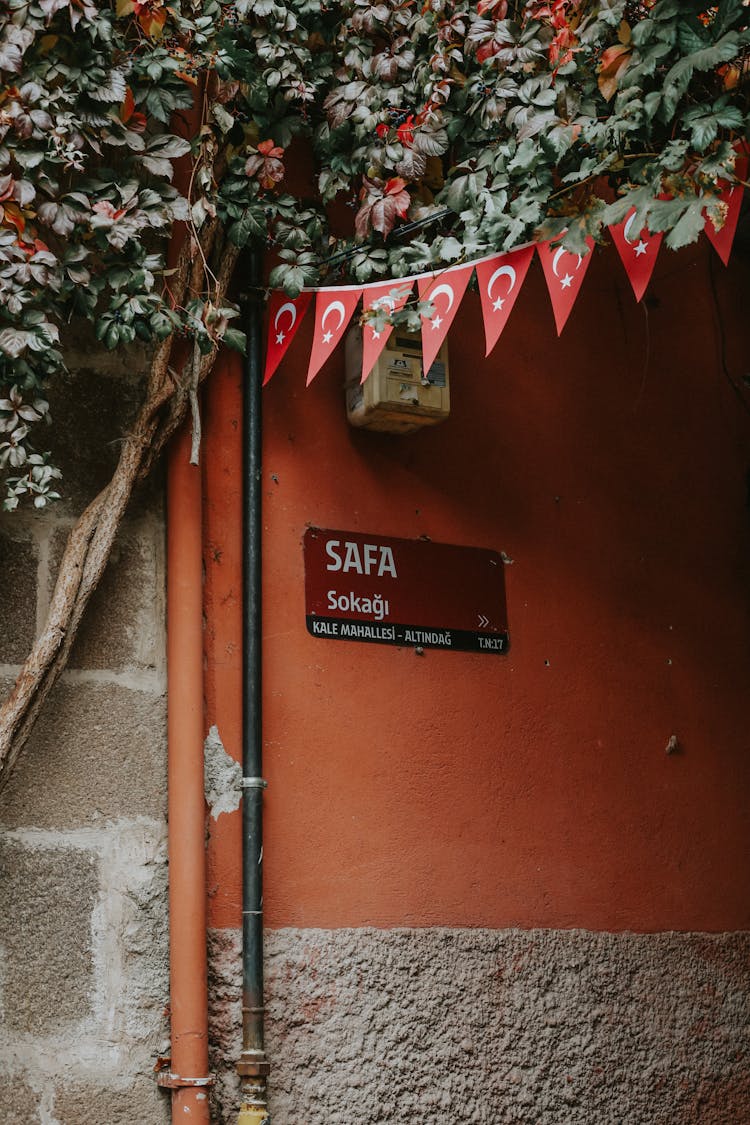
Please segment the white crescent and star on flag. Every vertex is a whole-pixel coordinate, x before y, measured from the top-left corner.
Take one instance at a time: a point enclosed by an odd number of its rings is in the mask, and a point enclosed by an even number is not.
[[[287,302],[282,304],[276,313],[274,320],[274,328],[277,333],[276,338],[276,345],[282,345],[286,338],[286,334],[283,329],[279,329],[279,322],[283,313],[288,312],[292,315],[286,332],[291,331],[296,323],[297,315],[297,310],[295,305],[291,302]]]
[[[636,299],[640,301],[643,297],[652,275],[663,238],[663,233],[650,231],[639,219],[639,211],[632,206],[623,220],[609,227],[616,250],[625,268],[626,273]]]
[[[505,327],[527,274],[531,261],[536,253],[541,253],[536,243],[510,251],[494,255],[476,265],[476,274],[480,297],[487,357],[495,346]],[[545,270],[549,268],[549,261],[544,261]]]
[[[564,255],[570,258],[577,257],[578,261],[575,267],[575,273],[579,269],[583,260],[581,255],[572,255],[561,246],[555,253],[552,264],[552,269],[554,276],[560,280],[561,289],[570,289],[575,276],[567,272],[567,267],[563,277],[560,277],[558,270],[560,260]]]
[[[342,302],[338,300],[334,300],[327,306],[322,315],[320,325],[322,333],[322,342],[325,344],[330,344],[332,340],[334,333],[339,331],[344,322],[346,311]],[[326,323],[328,316],[333,312],[338,313],[338,322],[335,326],[333,332],[326,329]]]
[[[452,286],[446,283],[440,283],[432,292],[429,296],[430,302],[435,303],[437,297],[444,295],[447,297],[447,305],[444,311],[446,315],[450,312],[453,306],[455,298],[455,294]],[[434,330],[439,330],[444,322],[437,309],[434,315],[429,322]]]
[[[493,272],[488,281],[486,289],[487,297],[493,301],[492,310],[495,312],[502,311],[505,301],[515,287],[517,278],[516,270],[511,266],[506,264],[501,266]],[[505,275],[508,279],[508,288],[504,297],[493,298],[492,290],[495,282]]]
[[[648,248],[648,242],[644,242],[640,234],[637,244],[634,239],[630,238],[630,228],[637,212],[634,210],[629,217],[625,224],[623,231],[623,237],[628,244],[633,247],[636,257],[640,257],[646,253]]]

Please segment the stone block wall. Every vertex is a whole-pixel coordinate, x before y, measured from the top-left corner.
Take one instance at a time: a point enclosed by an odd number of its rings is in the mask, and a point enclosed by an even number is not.
[[[168,940],[166,838],[166,723],[164,623],[164,513],[159,479],[135,496],[108,569],[90,607],[66,671],[50,699],[0,801],[0,1120],[5,1125],[155,1125],[169,1120],[169,1098],[156,1087],[153,1071],[156,1056],[168,1052]],[[0,515],[0,578],[3,594],[0,616],[0,691],[4,697],[45,616],[66,536],[78,513],[108,480],[119,452],[118,442],[136,407],[147,356],[141,352],[90,355],[86,338],[71,341],[67,353],[70,371],[51,404],[55,425],[48,434],[63,475],[64,500],[43,513]]]

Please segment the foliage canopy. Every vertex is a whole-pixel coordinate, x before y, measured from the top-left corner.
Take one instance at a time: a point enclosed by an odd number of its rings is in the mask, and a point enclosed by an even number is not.
[[[635,205],[640,225],[667,232],[666,243],[675,249],[697,239],[708,213],[718,228],[724,222],[719,192],[733,177],[737,152],[748,133],[747,60],[750,53],[750,16],[743,0],[725,0],[706,8],[679,0],[341,0],[173,0],[7,0],[0,21],[0,467],[5,475],[6,509],[28,496],[40,508],[55,496],[57,472],[34,435],[48,415],[45,390],[63,366],[58,330],[72,316],[87,317],[106,347],[186,336],[197,354],[209,355],[218,340],[241,349],[244,337],[232,324],[237,312],[204,246],[206,229],[220,230],[219,246],[264,245],[277,255],[270,281],[290,292],[347,276],[362,282],[441,267],[535,239],[564,237],[566,246],[584,253],[587,235],[598,240]],[[181,300],[174,296],[164,254],[175,222],[185,222],[201,279]],[[296,168],[312,159],[314,171],[304,191],[288,188],[289,147]],[[188,162],[185,193],[173,186],[175,161]]]

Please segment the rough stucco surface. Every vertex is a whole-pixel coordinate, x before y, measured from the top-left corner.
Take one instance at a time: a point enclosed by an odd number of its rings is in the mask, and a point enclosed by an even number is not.
[[[280,930],[266,935],[268,1048],[272,1063],[271,1102],[273,1125],[432,1125],[437,1121],[483,1125],[742,1125],[750,1104],[750,999],[747,976],[750,935],[618,934],[577,931],[430,929]],[[217,930],[212,936],[213,1026],[222,1110],[216,1120],[231,1122],[236,1085],[230,1070],[239,1034],[238,934]]]

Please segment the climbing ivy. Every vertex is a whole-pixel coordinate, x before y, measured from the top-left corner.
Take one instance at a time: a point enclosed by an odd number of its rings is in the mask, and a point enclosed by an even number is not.
[[[87,317],[105,347],[184,336],[195,354],[209,355],[218,341],[242,349],[244,336],[232,323],[238,310],[217,278],[216,258],[225,246],[265,245],[274,257],[270,280],[294,296],[302,287],[347,278],[366,281],[443,266],[534,239],[558,238],[581,253],[635,205],[638,224],[663,232],[673,250],[698,238],[708,214],[720,228],[725,209],[720,197],[748,133],[747,71],[750,53],[750,17],[744,0],[725,0],[706,8],[679,0],[333,0],[181,0],[115,0],[7,0],[0,15],[0,466],[10,510],[26,497],[41,507],[55,497],[59,472],[44,452],[40,428],[49,418],[46,390],[63,369],[59,329],[73,316]],[[184,224],[197,271],[184,298],[173,295],[165,255],[176,224]]]

